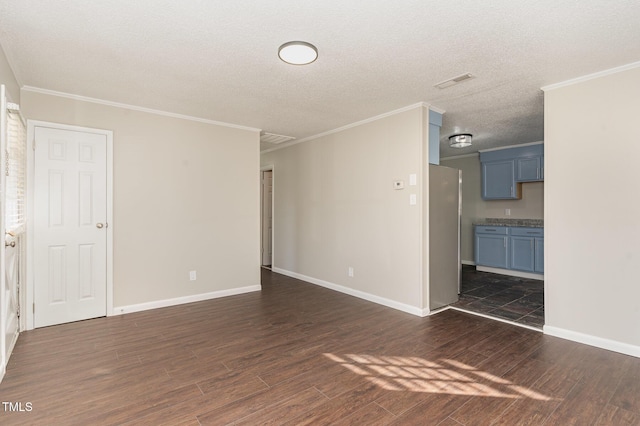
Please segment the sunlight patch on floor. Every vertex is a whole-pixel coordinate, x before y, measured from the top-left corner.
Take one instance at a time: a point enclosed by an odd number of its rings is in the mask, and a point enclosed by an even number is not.
[[[544,401],[548,401],[552,399],[531,389],[523,387],[509,381],[455,360],[447,359],[442,359],[435,362],[416,357],[379,356],[363,354],[350,354],[340,355],[325,353],[326,357],[365,379],[386,390],[434,393],[444,393],[458,395],[481,396],[517,399],[527,398]]]

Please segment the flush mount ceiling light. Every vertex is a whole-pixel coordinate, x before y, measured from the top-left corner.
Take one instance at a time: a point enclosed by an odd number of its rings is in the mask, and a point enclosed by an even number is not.
[[[449,137],[449,143],[450,147],[455,148],[462,148],[467,147],[472,145],[472,135],[467,133],[465,134],[456,134]]]
[[[314,62],[318,56],[318,52],[316,47],[309,43],[301,41],[291,41],[280,46],[278,50],[278,55],[281,60],[289,64],[298,65],[305,65]]]

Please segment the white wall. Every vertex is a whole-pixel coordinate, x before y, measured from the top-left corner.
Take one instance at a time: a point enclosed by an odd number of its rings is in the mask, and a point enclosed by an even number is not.
[[[19,85],[5,55],[4,51],[0,45],[0,84],[4,84],[6,88],[7,92],[7,96],[10,101],[16,103],[20,103],[20,90]]]
[[[256,132],[175,118],[22,90],[23,113],[30,119],[112,130],[114,143],[114,305],[118,307],[142,304],[260,285],[259,248],[259,136]],[[197,282],[188,281],[189,270],[197,270]]]
[[[640,156],[640,128],[637,124],[640,116],[640,64],[634,68],[567,85],[545,89],[545,292],[546,332],[640,356],[640,282],[638,276],[640,261],[640,181],[638,177],[638,160]]]
[[[336,133],[261,155],[261,165],[274,165],[274,269],[335,285],[394,303],[400,307],[420,309],[422,304],[422,227],[423,149],[428,137],[428,122],[424,107],[417,107]],[[392,184],[397,178],[405,181],[405,190],[394,190]],[[417,174],[418,186],[408,186],[411,173]],[[417,205],[409,206],[409,193],[417,194]],[[354,267],[354,277],[348,277],[348,267]]]
[[[461,258],[464,262],[472,263],[474,259],[474,251],[473,222],[480,219],[493,218],[543,219],[544,213],[544,182],[523,183],[522,188],[522,198],[518,200],[500,200],[484,201],[481,196],[481,169],[478,154],[459,158],[441,159],[441,165],[462,170],[462,205],[461,248]],[[511,216],[506,216],[505,209],[511,209]]]

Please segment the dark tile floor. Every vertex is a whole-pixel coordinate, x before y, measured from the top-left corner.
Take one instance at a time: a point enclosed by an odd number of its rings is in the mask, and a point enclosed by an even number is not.
[[[459,301],[451,306],[454,307],[495,317],[541,329],[544,324],[544,281],[509,276],[491,273],[476,271],[475,266],[463,265],[462,271],[461,292]]]

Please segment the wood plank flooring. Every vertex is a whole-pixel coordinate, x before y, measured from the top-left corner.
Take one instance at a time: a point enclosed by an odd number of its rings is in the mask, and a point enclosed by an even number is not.
[[[0,406],[1,425],[293,425],[316,424],[347,425],[572,425],[640,425],[640,359],[570,342],[526,329],[451,310],[426,318],[420,318],[263,270],[263,291],[174,307],[50,327],[22,333],[0,387],[0,399],[24,410],[16,412]]]

